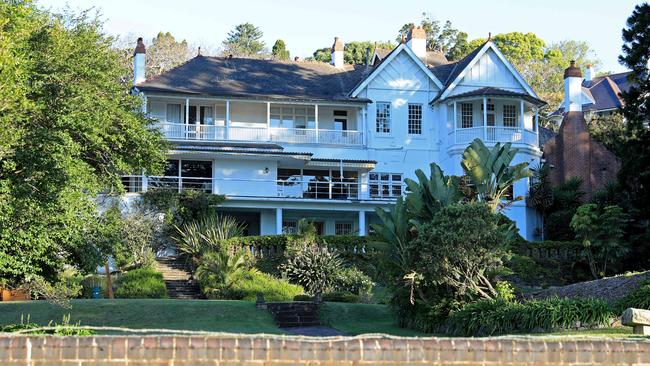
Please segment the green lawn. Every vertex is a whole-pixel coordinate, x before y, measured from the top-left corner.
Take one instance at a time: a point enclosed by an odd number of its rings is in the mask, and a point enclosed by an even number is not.
[[[322,323],[351,335],[367,333],[383,333],[400,336],[430,336],[432,335],[409,329],[399,328],[396,324],[395,317],[390,311],[389,307],[385,305],[371,304],[325,303],[320,310],[320,317]]]
[[[276,326],[269,312],[257,310],[253,302],[237,301],[182,300],[135,300],[118,299],[114,300],[72,300],[72,309],[66,309],[41,301],[0,303],[0,325],[19,323],[22,315],[30,317],[30,321],[44,326],[51,320],[60,323],[64,315],[71,314],[71,322],[81,321],[81,325],[114,326],[133,328],[156,328],[245,333],[283,333]]]

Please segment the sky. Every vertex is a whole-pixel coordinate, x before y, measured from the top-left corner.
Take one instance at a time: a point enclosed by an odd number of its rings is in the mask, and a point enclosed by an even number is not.
[[[419,23],[425,11],[441,22],[450,20],[455,28],[468,33],[470,39],[487,37],[488,33],[533,32],[549,44],[567,39],[587,41],[603,64],[599,71],[619,72],[626,69],[617,62],[621,47],[621,32],[629,15],[642,0],[476,0],[401,0],[376,0],[372,1],[346,0],[313,1],[309,0],[215,0],[211,1],[189,0],[112,0],[108,1],[90,0],[37,0],[38,5],[55,10],[68,6],[76,10],[94,8],[99,10],[105,22],[104,30],[109,34],[118,35],[141,36],[151,40],[159,31],[169,31],[178,39],[185,39],[192,45],[215,50],[238,23],[251,22],[264,32],[263,38],[269,49],[276,39],[283,39],[292,56],[308,57],[318,48],[331,46],[336,35],[344,41],[371,41],[394,40],[399,29],[404,23]]]

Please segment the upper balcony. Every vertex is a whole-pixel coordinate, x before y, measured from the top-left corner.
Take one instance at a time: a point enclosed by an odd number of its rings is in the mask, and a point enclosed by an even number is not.
[[[362,105],[340,105],[271,103],[263,101],[223,100],[191,98],[149,97],[147,103],[148,114],[159,121],[158,125],[165,136],[170,140],[185,141],[226,141],[249,142],[267,142],[297,144],[315,144],[345,146],[361,146],[366,144],[363,132],[365,124],[365,115],[362,111]]]
[[[517,95],[493,95],[489,94],[477,95],[469,93],[450,98],[448,115],[452,116],[452,131],[448,133],[447,143],[448,149],[463,149],[476,138],[483,140],[486,144],[507,143],[533,149],[539,149],[538,119],[538,110],[541,104],[538,100]]]

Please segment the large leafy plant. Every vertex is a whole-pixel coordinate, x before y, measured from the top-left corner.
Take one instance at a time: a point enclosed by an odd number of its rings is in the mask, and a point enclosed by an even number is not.
[[[292,282],[300,285],[310,294],[317,296],[332,289],[335,282],[337,273],[342,269],[342,261],[336,252],[325,247],[312,246],[305,248],[289,259],[281,268],[288,279]]]
[[[190,222],[185,224],[181,227],[176,227],[176,235],[172,238],[176,244],[176,248],[181,252],[189,256],[195,264],[197,263],[200,257],[208,252],[221,250],[221,245],[225,240],[243,235],[245,226],[229,216],[209,216],[199,220]]]
[[[416,170],[415,174],[418,180],[417,181],[407,178],[405,180],[408,190],[406,201],[409,211],[415,216],[418,221],[423,221],[430,220],[437,211],[441,208],[460,201],[462,197],[460,189],[460,178],[452,176],[444,176],[441,168],[436,163],[431,163],[430,168],[431,172],[428,178],[421,169]]]
[[[514,183],[524,178],[531,177],[532,173],[528,168],[528,163],[524,162],[511,166],[511,164],[519,149],[512,148],[510,143],[503,144],[497,143],[491,148],[487,147],[480,139],[475,139],[469,147],[464,151],[461,165],[465,173],[469,177],[477,192],[479,200],[487,203],[494,212],[508,204],[503,200]],[[513,201],[524,199],[521,196],[513,197]]]

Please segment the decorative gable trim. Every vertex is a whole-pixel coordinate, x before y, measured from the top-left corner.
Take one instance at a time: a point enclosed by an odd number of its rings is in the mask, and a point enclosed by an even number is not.
[[[420,58],[416,56],[410,48],[403,43],[395,48],[389,55],[380,62],[379,66],[372,71],[359,85],[355,87],[349,95],[351,97],[357,97],[361,91],[365,89],[374,78],[381,73],[388,64],[402,51],[406,52],[426,75],[442,90],[444,85],[440,81],[429,69]]]
[[[506,67],[530,96],[539,99],[537,95],[519,73],[505,57],[492,41],[487,41],[480,51],[476,55],[449,85],[441,95],[439,99],[443,99],[449,96],[450,92],[461,82],[467,73],[480,59],[487,51],[488,49],[492,49],[500,60],[503,62]]]

